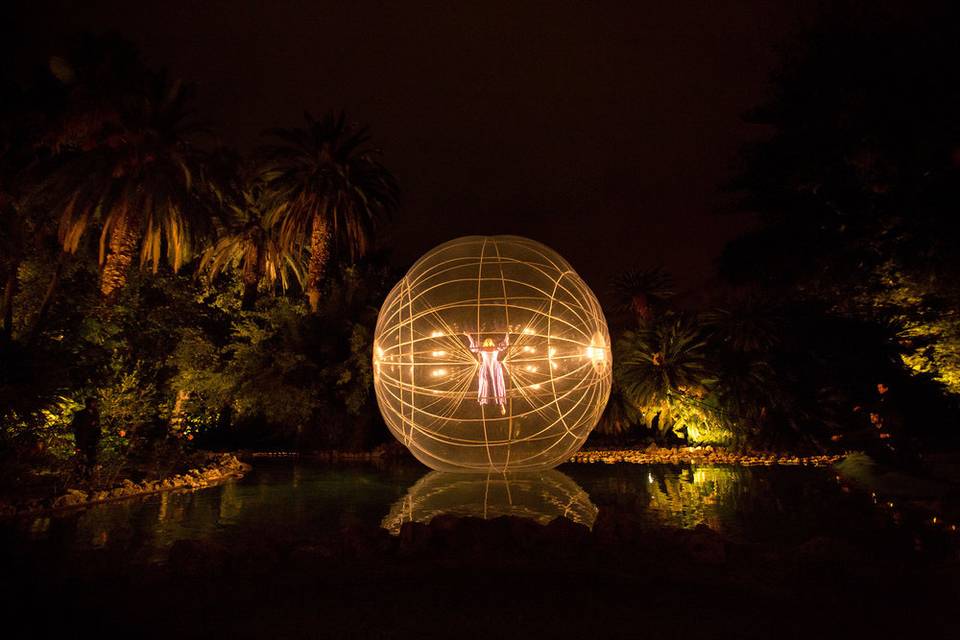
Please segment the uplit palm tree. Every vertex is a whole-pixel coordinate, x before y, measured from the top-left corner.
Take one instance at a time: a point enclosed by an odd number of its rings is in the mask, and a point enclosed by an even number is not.
[[[303,272],[301,254],[278,242],[275,231],[267,228],[262,184],[255,181],[243,188],[224,205],[232,216],[231,223],[221,234],[218,240],[202,254],[201,270],[209,270],[211,278],[229,268],[240,272],[243,289],[241,310],[253,310],[260,285],[263,281],[272,286],[278,283],[282,290],[286,290],[294,280],[303,283]]]
[[[672,277],[661,266],[651,268],[637,268],[629,270],[615,277],[612,282],[612,289],[617,301],[619,311],[631,314],[640,323],[651,321],[657,312],[662,309],[669,300],[674,297],[675,293]]]
[[[717,382],[711,389],[717,405],[731,423],[736,424],[741,432],[758,432],[772,410],[783,410],[788,398],[784,391],[788,385],[782,375],[776,376],[770,362],[776,355],[776,349],[780,345],[783,328],[783,319],[774,302],[753,294],[731,300],[727,308],[710,311],[701,316],[709,340],[710,358],[716,369]]]
[[[353,259],[367,252],[374,225],[380,216],[392,212],[398,205],[398,186],[393,176],[376,158],[376,153],[368,145],[367,129],[350,127],[342,114],[329,114],[318,120],[307,114],[305,128],[277,129],[268,132],[277,142],[263,149],[269,164],[265,176],[271,206],[267,219],[268,225],[277,227],[279,243],[289,251],[310,247],[306,289],[311,310],[317,311],[320,298],[320,286],[331,255],[341,249],[345,249]]]
[[[97,131],[84,132],[85,139],[59,155],[49,177],[38,186],[35,199],[50,206],[59,218],[59,240],[65,251],[73,253],[79,249],[83,238],[92,227],[99,231],[100,291],[105,298],[112,299],[127,281],[130,268],[139,251],[139,266],[149,265],[155,273],[164,254],[175,271],[190,258],[193,236],[208,229],[209,218],[197,198],[194,178],[198,159],[187,142],[188,137],[199,129],[190,121],[189,96],[179,81],[171,82],[161,75],[144,75],[141,89],[132,91],[117,99],[109,117],[97,117]]]
[[[654,420],[661,431],[679,427],[684,420],[699,415],[703,400],[713,380],[708,367],[705,353],[706,345],[701,328],[689,320],[678,317],[669,317],[636,331],[626,331],[617,343],[614,359],[616,369],[615,374],[625,399],[642,413],[648,427],[653,428]]]

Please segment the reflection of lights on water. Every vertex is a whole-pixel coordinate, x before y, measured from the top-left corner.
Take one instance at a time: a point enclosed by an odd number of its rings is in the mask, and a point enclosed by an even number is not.
[[[679,474],[656,475],[652,472],[647,472],[647,481],[651,508],[665,521],[675,526],[690,527],[705,523],[714,528],[721,527],[722,512],[730,506],[730,502],[737,494],[743,479],[743,472],[736,469],[707,466],[696,466],[682,470]]]
[[[40,534],[46,532],[50,527],[51,519],[47,517],[43,517],[41,518],[37,518],[33,521],[31,525],[30,530],[32,534]]]
[[[554,470],[539,473],[479,474],[456,474],[433,472],[426,475],[409,488],[405,496],[394,503],[380,525],[394,535],[399,534],[403,523],[412,521],[427,523],[440,514],[455,516],[490,519],[505,516],[525,518],[544,525],[561,516],[592,529],[598,512],[588,493],[566,475]]]

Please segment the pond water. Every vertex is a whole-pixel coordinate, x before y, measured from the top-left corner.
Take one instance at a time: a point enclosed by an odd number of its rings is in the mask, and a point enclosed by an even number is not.
[[[405,520],[427,521],[440,513],[486,517],[509,514],[531,518],[544,523],[561,514],[590,527],[600,508],[613,505],[630,509],[651,526],[693,527],[702,523],[737,541],[788,546],[822,535],[847,537],[869,534],[877,527],[878,511],[868,496],[843,488],[829,469],[794,467],[737,467],[690,465],[564,465],[553,471],[505,477],[442,474],[417,466],[332,465],[304,460],[258,460],[244,478],[199,491],[156,494],[142,498],[98,505],[82,510],[22,519],[2,528],[7,541],[45,555],[62,556],[93,549],[118,550],[129,560],[160,561],[178,539],[200,539],[226,545],[270,542],[294,544],[356,525],[381,526],[396,534]]]

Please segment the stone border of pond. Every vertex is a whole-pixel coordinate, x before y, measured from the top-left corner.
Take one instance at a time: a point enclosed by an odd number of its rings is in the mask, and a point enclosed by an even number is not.
[[[241,478],[252,467],[231,454],[221,454],[213,461],[203,467],[197,468],[159,480],[147,480],[137,483],[125,478],[121,483],[110,489],[90,491],[78,489],[69,489],[63,494],[48,499],[20,505],[0,504],[0,517],[13,517],[23,515],[34,515],[43,512],[79,508],[167,491],[188,490],[200,489],[216,485],[229,479]]]
[[[599,449],[581,450],[571,457],[570,462],[592,464],[602,463],[607,464],[627,463],[632,464],[678,464],[685,463],[737,465],[737,466],[770,466],[775,465],[828,467],[843,459],[847,454],[827,454],[807,456],[773,452],[753,451],[738,453],[706,446],[702,447],[688,447],[660,448],[655,445],[644,449]]]
[[[760,451],[751,451],[738,453],[709,446],[659,448],[655,444],[643,449],[627,448],[609,448],[583,449],[573,455],[566,463],[591,464],[676,464],[687,463],[747,466],[768,466],[775,465],[828,467],[845,458],[850,452],[839,454],[803,455]],[[242,456],[250,459],[267,458],[298,458],[329,462],[377,462],[397,458],[413,458],[399,445],[382,445],[370,451],[345,451],[333,450],[306,452],[277,451],[273,452],[247,452]]]

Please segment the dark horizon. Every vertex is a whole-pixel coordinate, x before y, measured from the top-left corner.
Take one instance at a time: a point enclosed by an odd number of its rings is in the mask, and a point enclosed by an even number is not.
[[[720,191],[734,173],[740,147],[763,136],[763,128],[747,124],[741,116],[765,98],[766,82],[778,59],[774,49],[812,15],[819,3],[803,0],[787,6],[750,0],[721,3],[706,14],[681,5],[598,10],[574,5],[429,8],[394,10],[353,3],[350,8],[293,3],[254,7],[215,2],[196,7],[100,2],[77,12],[75,2],[39,1],[19,10],[18,63],[39,62],[61,49],[70,34],[116,32],[137,44],[146,63],[197,85],[200,117],[214,123],[224,143],[250,150],[267,127],[300,125],[302,113],[344,109],[350,118],[366,125],[403,189],[403,208],[379,236],[398,266],[408,264],[438,243],[463,235],[518,234],[542,241],[563,254],[602,298],[612,276],[630,267],[664,265],[676,278],[681,289],[700,287],[714,276],[714,262],[725,243],[750,227],[752,215],[729,212],[729,198]]]

